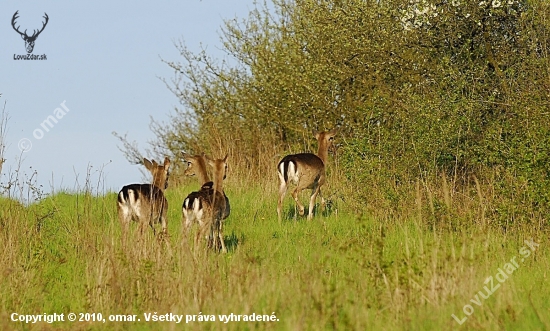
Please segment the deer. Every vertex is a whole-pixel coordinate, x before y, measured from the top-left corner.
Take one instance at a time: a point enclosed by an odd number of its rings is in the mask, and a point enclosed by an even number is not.
[[[182,153],[183,158],[188,166],[184,172],[184,176],[197,176],[199,183],[204,190],[213,189],[213,182],[209,178],[207,172],[206,165],[208,161],[208,157],[204,153],[197,155],[191,155],[184,153]],[[226,201],[226,210],[225,210],[222,218],[223,220],[227,219],[230,214],[230,204],[228,198],[223,191],[224,197]],[[193,210],[188,210],[189,213]]]
[[[307,218],[309,222],[313,217],[313,210],[317,195],[321,195],[321,205],[324,206],[325,202],[321,194],[321,186],[325,183],[326,179],[325,170],[328,157],[328,151],[333,145],[334,138],[337,132],[335,128],[330,131],[320,132],[313,133],[318,142],[318,150],[317,154],[309,153],[303,153],[288,155],[283,158],[278,164],[278,176],[280,180],[279,194],[277,210],[279,223],[282,223],[282,204],[287,191],[288,185],[291,181],[297,187],[292,191],[292,195],[299,210],[300,217],[304,215],[304,207],[299,200],[299,193],[305,189],[311,189],[312,191],[310,198],[308,214]]]
[[[27,35],[27,30],[24,31],[26,32],[20,32],[19,29],[20,26],[15,27],[16,23],[16,20],[20,17],[16,15],[18,15],[18,11],[16,11],[13,16],[12,19],[11,24],[14,30],[19,33],[24,40],[27,53],[29,54],[33,52],[35,41],[36,39],[44,29],[48,23],[49,19],[48,15],[45,12],[43,17],[46,21],[42,22],[43,26],[41,29],[37,30],[33,30],[33,34],[30,36]]]
[[[199,155],[190,155],[186,153],[182,153],[183,159],[187,163],[187,167],[183,174],[186,176],[197,176],[200,185],[202,186],[210,182],[211,183],[207,173],[206,165],[207,161],[206,155],[203,153]]]
[[[168,203],[165,197],[164,192],[168,185],[170,160],[166,156],[163,164],[159,164],[154,160],[150,161],[146,158],[143,159],[144,166],[152,175],[152,184],[132,184],[124,186],[119,192],[117,202],[118,217],[123,229],[123,241],[127,234],[130,221],[133,220],[139,223],[141,236],[143,236],[144,228],[149,224],[156,237],[155,223],[161,223],[162,234],[167,235],[167,216]]]
[[[216,250],[221,244],[221,249],[223,253],[227,252],[224,241],[223,234],[223,221],[229,214],[228,199],[225,195],[223,189],[223,180],[226,178],[228,154],[222,159],[211,159],[206,156],[203,156],[208,164],[213,168],[213,182],[207,182],[203,184],[200,190],[189,194],[184,201],[182,207],[182,211],[184,219],[184,229],[187,236],[190,228],[194,221],[198,222],[199,228],[195,237],[195,247],[198,247],[200,237],[205,235],[208,230],[210,231],[209,236],[213,241],[213,246]],[[202,179],[207,178],[205,169],[198,170]]]

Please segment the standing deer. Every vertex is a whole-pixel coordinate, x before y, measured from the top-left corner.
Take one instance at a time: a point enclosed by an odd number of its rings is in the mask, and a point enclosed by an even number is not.
[[[184,176],[197,176],[200,186],[207,184],[210,180],[207,173],[206,167],[207,159],[205,154],[195,155],[191,155],[184,153],[182,153],[184,161],[187,162],[187,168],[184,172]]]
[[[209,182],[203,184],[200,190],[189,194],[183,203],[182,210],[185,221],[184,226],[185,232],[188,234],[191,225],[196,220],[199,226],[199,229],[195,238],[195,247],[198,247],[199,238],[205,235],[206,231],[210,230],[209,236],[213,241],[213,247],[217,249],[221,245],[222,252],[227,252],[224,241],[223,234],[223,221],[229,214],[228,200],[223,191],[223,181],[226,176],[228,155],[223,159],[212,160],[204,156],[209,165],[213,168],[213,183]],[[203,169],[199,171],[200,175],[204,180],[206,171]]]
[[[191,155],[184,153],[182,153],[184,161],[187,162],[188,167],[184,172],[184,176],[197,176],[199,183],[201,186],[201,190],[213,190],[213,182],[209,178],[207,172],[206,165],[208,161],[207,159],[208,157],[203,153],[199,155]],[[223,220],[227,219],[230,214],[230,205],[229,200],[225,194],[225,192],[223,192],[226,203],[226,209],[224,213],[222,218]],[[187,211],[188,212],[192,212],[192,209]],[[224,177],[225,180],[225,174]]]
[[[152,184],[133,184],[125,186],[119,191],[117,203],[118,216],[123,228],[123,239],[124,241],[128,231],[130,220],[139,222],[141,236],[148,223],[154,231],[152,232],[156,235],[154,224],[160,222],[163,234],[167,234],[167,221],[166,216],[168,207],[168,203],[165,197],[164,192],[168,185],[170,160],[166,157],[162,166],[153,160],[152,162],[144,157],[144,166],[149,170],[153,177]]]
[[[311,220],[313,216],[313,209],[317,195],[321,193],[320,188],[325,182],[325,168],[328,157],[328,149],[333,145],[333,141],[336,134],[336,129],[326,132],[315,133],[315,137],[318,141],[318,150],[317,155],[310,153],[302,153],[285,156],[278,164],[278,174],[280,181],[279,196],[277,210],[279,222],[282,222],[282,205],[289,181],[297,185],[292,194],[298,208],[300,216],[304,215],[304,206],[300,203],[298,195],[303,190],[307,188],[311,189],[312,193],[310,199],[307,219]],[[322,202],[324,206],[324,200],[321,196]]]

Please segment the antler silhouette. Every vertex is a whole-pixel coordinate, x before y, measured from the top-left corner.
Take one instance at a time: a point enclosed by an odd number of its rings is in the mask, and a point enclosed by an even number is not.
[[[28,53],[32,53],[34,47],[34,43],[36,39],[44,29],[48,23],[49,19],[48,15],[46,13],[43,17],[46,21],[42,22],[43,26],[41,29],[37,30],[33,30],[33,32],[32,36],[28,36],[26,32],[27,31],[26,29],[24,33],[19,31],[19,26],[15,27],[16,21],[19,17],[18,15],[18,11],[16,11],[13,16],[12,19],[12,26],[15,31],[18,32],[25,41],[26,46],[27,50]]]
[[[49,18],[47,14],[45,13],[46,14],[42,17],[45,19],[45,22],[42,22],[43,26],[38,32],[34,32],[32,36],[30,37],[32,38],[36,38],[44,29],[48,22]]]
[[[16,20],[20,17],[16,15],[18,15],[18,11],[16,11],[13,16],[12,19],[12,25],[13,29],[17,32],[24,38],[25,36],[28,37],[26,34],[26,29],[25,32],[23,33],[18,30],[19,29],[19,25],[16,29],[16,26],[15,28]]]

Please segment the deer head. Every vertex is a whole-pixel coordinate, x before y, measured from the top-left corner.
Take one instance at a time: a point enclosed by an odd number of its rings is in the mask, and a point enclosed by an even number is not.
[[[156,186],[163,191],[168,187],[168,183],[170,174],[169,170],[170,162],[169,158],[165,156],[164,164],[159,164],[154,160],[150,161],[146,158],[143,159],[143,164],[145,165],[146,169],[150,171],[153,177],[152,184]]]
[[[22,39],[24,39],[27,52],[29,54],[33,52],[34,44],[36,39],[44,29],[48,22],[49,18],[47,14],[45,12],[44,19],[45,17],[45,22],[43,22],[43,27],[39,30],[33,30],[33,34],[29,37],[26,32],[27,31],[26,29],[24,33],[19,31],[19,26],[15,27],[16,21],[19,17],[18,15],[18,11],[16,11],[12,18],[12,25],[13,29],[21,35]]]

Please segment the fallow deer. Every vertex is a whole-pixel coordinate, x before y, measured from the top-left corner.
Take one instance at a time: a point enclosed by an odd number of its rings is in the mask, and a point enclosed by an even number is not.
[[[213,182],[209,178],[207,172],[206,165],[208,161],[207,156],[203,153],[199,155],[191,155],[184,153],[182,153],[184,161],[187,162],[188,166],[184,172],[184,176],[197,176],[199,183],[201,186],[201,190],[213,190]],[[225,192],[223,192],[224,197],[226,201],[226,209],[224,212],[222,219],[225,220],[230,214],[230,205],[229,200],[225,194]],[[188,212],[192,212],[192,208],[186,211]]]
[[[153,230],[153,232],[156,236],[155,223],[160,223],[163,235],[167,233],[167,220],[166,216],[168,207],[168,203],[165,197],[164,192],[168,185],[170,160],[166,157],[162,166],[153,160],[152,162],[144,157],[144,166],[149,170],[152,175],[152,184],[133,184],[125,186],[119,191],[117,203],[118,216],[123,228],[123,241],[127,235],[129,224],[131,220],[139,222],[141,236],[148,223]]]
[[[207,161],[205,153],[198,155],[190,155],[182,152],[183,159],[187,163],[187,167],[183,174],[186,176],[197,176],[199,183],[201,186],[209,182],[210,182],[207,172],[206,165]]]
[[[336,134],[336,129],[326,132],[315,133],[315,137],[318,141],[318,151],[316,155],[311,153],[302,153],[285,156],[278,164],[278,174],[280,181],[279,196],[277,210],[279,222],[282,222],[282,203],[290,181],[297,185],[292,194],[298,208],[300,216],[304,215],[304,207],[299,200],[299,193],[306,188],[312,189],[312,193],[310,199],[307,219],[311,220],[313,216],[313,209],[317,195],[319,195],[321,186],[325,183],[325,169],[328,156],[328,150],[333,145],[333,141]],[[321,196],[322,202],[324,206],[324,200]]]
[[[208,182],[202,185],[200,190],[189,194],[183,203],[182,210],[185,219],[184,228],[187,235],[193,222],[196,220],[199,226],[199,229],[195,238],[195,247],[198,247],[199,238],[205,235],[206,231],[210,230],[209,236],[213,241],[213,247],[217,249],[219,243],[223,252],[227,252],[224,241],[223,234],[223,220],[229,215],[228,200],[223,191],[223,181],[226,176],[228,155],[223,159],[219,159],[213,160],[206,157],[207,162],[213,169],[213,178],[214,180],[212,184]],[[205,171],[201,175],[203,179]]]

